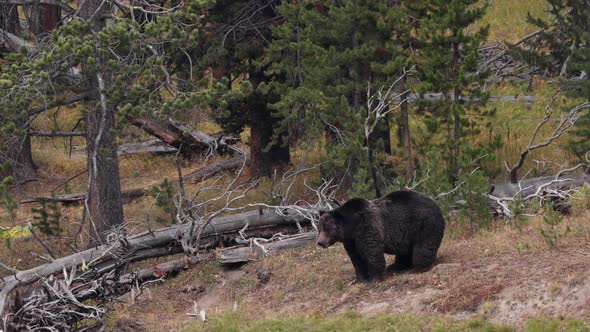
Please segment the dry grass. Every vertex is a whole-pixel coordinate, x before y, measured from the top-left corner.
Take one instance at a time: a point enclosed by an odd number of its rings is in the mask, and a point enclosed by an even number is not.
[[[534,17],[546,17],[547,15],[545,11],[546,1],[542,0],[510,1],[511,0],[493,0],[485,15],[481,24],[490,26],[490,34],[488,39],[492,41],[501,41],[514,42],[528,34],[536,30],[536,28],[527,22],[527,14],[529,13]]]

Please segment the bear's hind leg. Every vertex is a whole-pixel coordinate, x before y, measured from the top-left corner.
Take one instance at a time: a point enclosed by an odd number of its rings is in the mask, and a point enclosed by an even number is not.
[[[412,268],[412,254],[408,254],[406,255],[396,255],[395,258],[395,262],[389,266],[388,266],[386,270],[388,273],[408,270]]]
[[[359,254],[355,244],[353,241],[344,242],[344,247],[347,253],[350,258],[356,273],[356,278],[358,281],[365,282],[369,280],[367,265]]]
[[[437,248],[424,244],[419,244],[414,247],[412,258],[413,267],[415,272],[423,272],[428,270],[432,267],[434,263],[436,258]]]

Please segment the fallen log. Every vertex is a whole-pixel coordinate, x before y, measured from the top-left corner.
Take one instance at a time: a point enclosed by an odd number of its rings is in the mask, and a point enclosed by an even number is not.
[[[216,137],[204,133],[172,119],[168,119],[166,124],[162,125],[153,120],[144,118],[129,119],[133,125],[143,130],[167,144],[177,149],[182,148],[181,152],[185,157],[189,157],[195,154],[208,154],[212,152],[216,152],[223,154],[230,150],[230,145],[236,143],[241,139],[237,136],[230,136],[220,135]]]
[[[215,165],[209,166],[187,174],[183,176],[183,180],[187,180],[194,183],[202,181],[221,172],[236,169],[242,166],[245,158],[247,163],[249,159],[249,155],[240,155]],[[27,204],[53,201],[61,203],[64,205],[75,205],[80,204],[86,199],[86,193],[75,193],[77,194],[60,195],[52,197],[36,197],[19,201],[19,204]],[[123,202],[127,203],[133,200],[144,196],[148,188],[123,189],[121,192]]]
[[[535,102],[535,97],[526,95],[523,96],[517,95],[513,96],[491,96],[486,100],[489,102],[515,102],[526,103],[530,104]],[[433,102],[439,101],[445,98],[445,96],[443,93],[426,93],[421,96],[415,93],[411,93],[407,95],[408,102],[414,102],[422,100]],[[478,98],[472,98],[465,96],[461,96],[461,101],[468,103],[478,103],[482,100]],[[445,95],[450,100],[454,99],[453,98],[453,93]]]
[[[38,280],[63,271],[79,271],[91,269],[97,273],[106,273],[131,262],[178,253],[182,250],[180,244],[191,232],[191,224],[183,224],[146,232],[136,235],[112,244],[107,244],[57,259],[52,262],[27,270],[17,272],[0,280],[0,317],[5,317],[5,311],[9,296],[16,288],[28,285]],[[204,227],[201,236],[203,240],[218,238],[224,235],[235,233],[247,227],[250,231],[272,227],[281,227],[306,221],[299,215],[283,216],[270,209],[262,209],[216,218]]]
[[[218,259],[221,264],[227,264],[246,263],[246,262],[258,260],[277,251],[294,248],[305,246],[314,243],[317,237],[317,234],[315,231],[309,232],[285,237],[270,243],[253,243],[249,246],[239,246],[226,248],[221,250],[218,255]]]
[[[516,195],[523,197],[536,193],[539,188],[542,190],[568,190],[577,188],[590,183],[590,174],[584,173],[577,174],[562,175],[558,177],[553,176],[549,176],[534,178],[523,180],[518,183],[509,183],[511,182],[494,184],[492,188],[491,195],[498,197],[512,197]]]
[[[149,141],[140,142],[134,143],[128,143],[120,144],[117,149],[118,153],[122,155],[135,154],[167,154],[176,153],[177,149],[159,140],[151,140]]]
[[[178,149],[181,145],[183,143],[182,138],[172,132],[165,127],[157,123],[156,121],[144,118],[133,118],[128,120],[130,120],[131,124],[164,142],[165,143],[173,147]]]
[[[50,202],[52,201],[60,203],[67,206],[70,205],[77,205],[82,203],[86,198],[86,193],[77,193],[75,194],[59,195],[52,197],[37,197],[29,199],[26,199],[19,201],[19,204],[25,204],[46,202]],[[121,197],[123,202],[126,203],[138,198],[143,197],[147,191],[143,188],[136,188],[134,189],[127,189],[121,191]]]
[[[562,202],[568,198],[577,188],[590,184],[590,174],[586,173],[575,174],[539,177],[521,181],[518,183],[502,183],[492,185],[491,191],[488,202],[498,215],[502,215],[510,218],[515,217],[510,204],[517,200],[528,201],[535,198],[540,199],[540,204],[548,201],[558,201]],[[554,208],[567,211],[567,205],[560,204],[554,205]]]

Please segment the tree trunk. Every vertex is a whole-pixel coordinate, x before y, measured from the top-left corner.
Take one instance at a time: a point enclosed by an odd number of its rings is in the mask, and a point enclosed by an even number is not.
[[[290,154],[288,142],[288,134],[284,132],[275,135],[274,130],[278,125],[278,119],[273,116],[272,112],[268,107],[269,97],[262,94],[256,91],[247,101],[247,106],[250,113],[251,137],[251,158],[250,167],[251,175],[255,177],[270,176],[273,170],[279,166],[288,164],[290,161]],[[256,72],[249,76],[254,86],[256,86],[265,79],[263,72]]]
[[[32,157],[30,138],[26,132],[22,135],[14,138],[2,147],[6,150],[1,152],[5,155],[1,159],[5,158],[10,162],[11,168],[0,174],[0,177],[13,176],[16,184],[24,183],[35,178],[37,166],[35,164]]]
[[[0,4],[0,29],[4,30],[17,35],[20,34],[21,29],[19,20],[18,7],[15,5],[4,5]]]
[[[61,8],[58,6],[45,4],[41,4],[39,7],[40,10],[39,15],[39,31],[35,34],[48,33],[57,28],[60,19],[61,13]]]
[[[274,128],[277,122],[272,116],[271,112],[266,106],[262,98],[262,102],[255,106],[251,110],[251,161],[250,165],[251,175],[255,177],[270,176],[273,170],[278,166],[290,163],[289,147],[286,141],[286,137],[281,135],[273,141]]]
[[[117,149],[115,142],[115,108],[109,104],[104,89],[111,85],[111,74],[91,71],[84,68],[83,72],[90,83],[91,88],[89,108],[86,118],[87,138],[88,184],[88,194],[86,200],[91,229],[92,243],[96,245],[104,243],[108,234],[115,228],[120,227],[123,223],[123,213],[119,175]],[[79,14],[81,18],[92,21],[93,31],[97,33],[105,28],[107,15],[109,8],[102,0],[86,0],[79,9]],[[98,54],[95,58],[99,59],[97,68],[100,68],[104,61]]]

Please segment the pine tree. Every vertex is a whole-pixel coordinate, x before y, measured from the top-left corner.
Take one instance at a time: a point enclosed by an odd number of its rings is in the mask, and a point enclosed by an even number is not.
[[[470,120],[466,115],[467,111],[477,114],[479,105],[464,103],[464,97],[479,98],[485,101],[485,95],[481,89],[485,73],[478,72],[479,56],[479,48],[487,35],[487,28],[473,29],[473,24],[485,14],[485,7],[478,7],[478,0],[425,0],[416,2],[411,5],[412,10],[421,13],[418,40],[419,64],[418,69],[421,81],[420,92],[442,92],[444,97],[432,108],[433,118],[436,122],[431,127],[432,131],[438,131],[439,126],[443,125],[446,130],[446,137],[438,148],[442,149],[451,183],[457,182],[461,166],[461,159],[469,159],[469,154],[480,153],[479,149],[472,150],[466,140],[467,128]]]
[[[273,77],[267,89],[283,96],[273,107],[283,118],[282,126],[293,134],[304,128],[308,141],[316,142],[324,132],[326,140],[325,170],[329,169],[339,178],[347,169],[354,174],[355,186],[376,189],[373,168],[378,162],[367,164],[366,148],[374,149],[377,155],[391,152],[389,120],[383,122],[368,142],[364,142],[363,125],[366,112],[367,85],[369,80],[373,91],[395,80],[409,61],[403,46],[398,45],[402,36],[407,36],[405,26],[400,23],[403,14],[400,5],[386,1],[301,1],[283,3],[279,9],[285,21],[273,29],[273,42],[267,50],[264,63],[269,65],[267,73]]]

